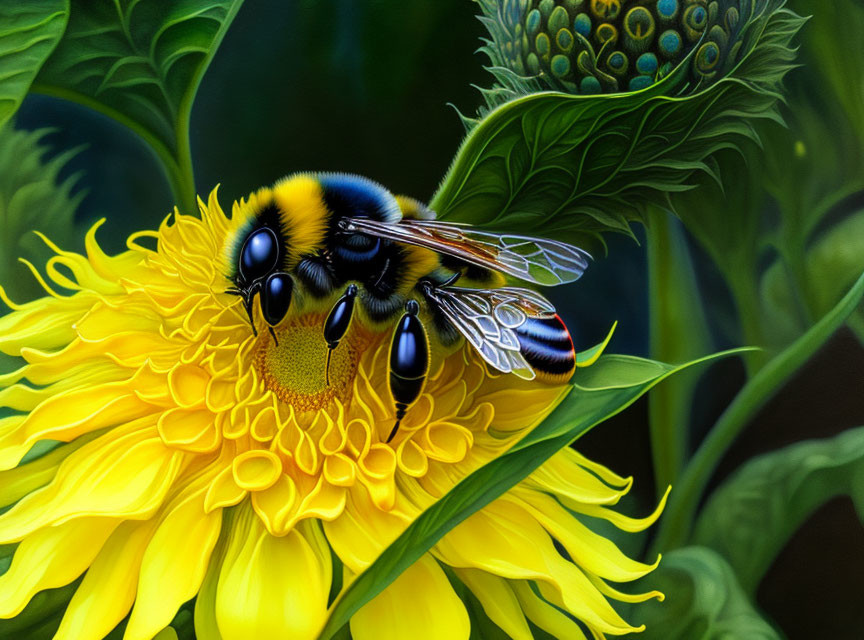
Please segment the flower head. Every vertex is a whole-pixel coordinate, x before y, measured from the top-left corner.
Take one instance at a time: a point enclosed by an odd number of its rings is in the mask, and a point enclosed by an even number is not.
[[[700,0],[654,0],[650,2],[631,3],[619,0],[478,0],[486,17],[485,22],[493,39],[482,49],[490,56],[496,76],[506,87],[513,88],[525,82],[535,89],[545,88],[577,94],[608,94],[646,89],[687,62],[686,74],[696,80],[713,81],[738,58],[742,28],[754,12],[752,0],[733,0],[721,4]],[[495,68],[508,69],[511,75],[495,72]]]
[[[0,422],[0,504],[13,505],[0,516],[0,544],[18,544],[10,569],[0,579],[0,617],[15,617],[38,591],[68,584],[85,574],[68,605],[56,638],[99,639],[129,615],[125,639],[148,640],[169,624],[182,604],[196,596],[196,627],[200,638],[315,638],[325,622],[334,586],[360,573],[419,515],[469,473],[500,455],[554,408],[567,388],[491,374],[470,348],[433,346],[432,368],[423,395],[409,411],[392,443],[385,442],[394,422],[386,378],[390,330],[358,318],[333,356],[328,385],[324,368],[327,350],[321,329],[329,302],[302,298],[276,330],[278,342],[265,333],[253,336],[240,300],[225,293],[231,237],[243,224],[248,202],[236,203],[230,219],[221,210],[213,191],[199,218],[175,212],[157,231],[134,234],[125,253],[108,257],[95,241],[97,224],[86,237],[86,256],[68,252],[43,239],[57,254],[46,263],[47,280],[34,270],[49,296],[19,306],[3,296],[14,311],[0,320],[0,350],[25,361],[19,369],[0,376],[0,402],[12,412]],[[471,621],[453,584],[464,584],[491,620],[513,638],[531,638],[530,623],[563,639],[633,632],[607,600],[639,600],[659,594],[624,595],[608,583],[635,580],[653,568],[631,560],[583,522],[600,517],[627,531],[646,528],[658,515],[635,521],[611,510],[631,483],[566,449],[505,495],[463,522],[351,619],[354,638],[467,638]],[[47,455],[21,464],[34,445],[47,439],[63,443]]]

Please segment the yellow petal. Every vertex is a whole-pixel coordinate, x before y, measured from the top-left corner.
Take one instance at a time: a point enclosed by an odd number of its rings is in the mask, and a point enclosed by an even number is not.
[[[83,316],[97,299],[91,294],[79,294],[68,298],[41,298],[23,305],[8,305],[17,309],[13,312],[0,317],[0,351],[9,355],[21,355],[22,348],[53,350],[68,344],[75,336],[74,323]]]
[[[279,474],[275,483],[266,489],[252,494],[252,504],[254,509],[272,535],[283,535],[288,531],[284,523],[288,520],[296,508],[297,488],[292,478],[285,474]]]
[[[232,464],[234,479],[237,486],[248,491],[263,491],[274,485],[282,473],[282,463],[278,456],[271,451],[263,450],[249,450],[235,457]]]
[[[53,481],[42,489],[26,496],[0,517],[0,542],[5,543],[19,540],[43,526],[56,525],[77,517],[102,515],[127,519],[141,519],[149,517],[158,509],[181,467],[184,454],[167,449],[162,443],[154,427],[142,428],[130,428],[131,432],[120,435],[110,432],[87,444],[69,456],[61,465]]]
[[[38,439],[51,439],[69,441],[83,434],[115,425],[152,412],[148,404],[139,399],[132,391],[138,374],[134,378],[126,381],[108,383],[65,392],[52,397],[35,409],[14,429],[0,435],[0,470],[14,467]]]
[[[606,596],[622,602],[633,603],[640,603],[652,599],[656,599],[661,602],[665,600],[665,595],[661,592],[654,590],[647,592],[634,594],[630,593],[625,593],[612,587],[603,580],[594,576],[588,576],[602,594]],[[658,554],[658,563],[662,559]]]
[[[527,623],[519,602],[508,581],[490,573],[474,569],[455,569],[454,571],[459,578],[471,591],[481,604],[487,616],[513,640],[533,640],[533,636]]]
[[[364,484],[377,508],[386,511],[392,510],[396,497],[395,481],[393,476],[396,466],[396,459],[393,449],[381,443],[376,443],[366,450],[360,457],[358,465],[362,472],[359,476],[360,481]]]
[[[410,476],[417,478],[424,476],[429,467],[428,457],[420,446],[419,446],[411,439],[405,439],[400,444],[397,450],[397,462],[400,470]]]
[[[467,640],[470,635],[470,622],[466,609],[450,584],[444,572],[435,560],[427,554],[408,568],[392,583],[357,612],[350,620],[351,633],[354,640],[440,640]]]
[[[221,511],[204,514],[204,494],[214,473],[209,470],[201,474],[185,493],[166,508],[166,512],[144,554],[138,587],[138,594],[123,640],[149,640],[161,629],[168,626],[183,603],[195,596],[203,580],[211,553],[219,536],[221,525]]]
[[[507,388],[489,393],[478,394],[474,402],[487,402],[495,408],[495,414],[489,429],[490,433],[508,436],[515,432],[526,430],[544,419],[558,404],[569,387],[549,387],[541,386],[529,389],[521,388],[515,389]]]
[[[551,605],[535,594],[527,581],[513,581],[511,584],[525,614],[534,624],[556,638],[572,640],[586,640],[586,637],[579,626],[562,612]]]
[[[157,426],[162,441],[166,444],[179,449],[196,453],[208,453],[217,449],[221,440],[221,435],[215,426],[215,416],[208,411],[197,409],[190,410],[177,408],[166,411],[160,416]]]
[[[171,396],[178,406],[185,408],[193,408],[204,404],[207,388],[210,381],[210,375],[201,367],[190,364],[174,366],[168,376],[168,382]]]
[[[247,491],[237,486],[234,480],[232,466],[226,466],[212,481],[205,497],[205,513],[209,513],[218,508],[222,508],[236,505],[247,495]]]
[[[235,520],[219,579],[215,607],[218,626],[223,640],[234,640],[290,638],[294,640],[314,640],[326,620],[332,569],[328,560],[323,562],[317,551],[321,541],[311,542],[307,539],[322,535],[317,525],[306,521],[283,537],[270,536],[257,517],[253,516]]]
[[[550,535],[561,543],[573,560],[584,569],[602,578],[616,582],[629,582],[642,577],[656,568],[657,564],[649,565],[633,560],[624,555],[612,541],[592,531],[569,513],[551,496],[530,490],[517,489],[503,498],[518,504],[540,522]]]
[[[70,583],[86,570],[118,523],[102,518],[84,518],[56,527],[43,528],[24,539],[16,550],[9,570],[0,577],[0,618],[11,618],[21,612],[37,591],[63,586]]]
[[[55,449],[33,461],[9,470],[0,471],[0,505],[4,506],[12,504],[28,494],[49,483],[54,477],[62,461],[72,453],[99,435],[99,433],[79,437],[72,443],[56,447]]]
[[[607,520],[623,531],[634,533],[643,531],[655,523],[662,513],[672,487],[668,487],[660,502],[652,514],[644,518],[635,518],[619,513],[614,510],[602,506],[577,503],[564,498],[562,502],[566,507],[582,514]]]
[[[211,555],[206,574],[196,598],[194,612],[194,627],[197,640],[223,640],[218,628],[215,609],[218,581],[227,551],[228,539],[234,530],[235,514],[245,512],[242,507],[235,510],[226,510],[223,514],[222,531]]]
[[[345,565],[354,573],[359,573],[364,569],[405,529],[411,518],[397,509],[387,512],[382,511],[375,507],[366,491],[358,486],[350,490],[343,513],[335,520],[323,522],[325,533],[333,549]]]
[[[429,458],[447,463],[455,463],[464,459],[473,444],[473,433],[466,428],[453,422],[445,422],[441,421],[428,425],[426,430],[424,451]]]
[[[318,477],[314,485],[302,499],[293,516],[280,522],[280,527],[283,531],[292,528],[300,519],[309,518],[315,518],[326,521],[332,520],[338,517],[344,510],[347,498],[347,492],[344,488],[329,484],[324,477]]]
[[[92,225],[85,236],[85,246],[88,256],[87,258],[79,254],[63,250],[42,234],[36,231],[39,237],[57,254],[56,258],[63,258],[61,264],[67,267],[74,277],[76,283],[82,288],[97,290],[104,293],[121,293],[123,289],[115,283],[116,277],[115,273],[110,267],[126,262],[122,257],[112,258],[102,252],[95,239],[96,231],[107,221],[103,218]],[[48,270],[53,279],[57,280]]]
[[[629,490],[632,485],[632,478],[625,479],[612,475],[607,477],[611,480],[620,480],[623,484],[613,484],[603,480],[597,473],[584,465],[585,458],[576,453],[573,449],[567,448],[557,453],[527,478],[526,484],[551,494],[566,497],[574,501],[589,504],[601,504],[612,505],[617,503]]]
[[[323,472],[324,478],[331,484],[335,486],[346,487],[352,486],[355,482],[357,470],[354,462],[346,456],[340,453],[335,454],[329,455],[324,459]]]
[[[141,522],[129,521],[120,525],[104,545],[71,599],[54,640],[101,640],[127,615],[135,599],[142,557],[155,528],[156,522],[152,520]]]
[[[96,384],[119,381],[129,377],[129,372],[119,368],[111,363],[92,363],[68,369],[64,377],[52,384],[43,385],[37,388],[22,384],[15,384],[0,390],[0,407],[7,407],[14,410],[27,412],[31,411],[50,398],[58,394]],[[6,386],[1,381],[0,387]]]
[[[571,562],[565,560],[553,545],[552,540],[542,526],[520,507],[499,499],[473,515],[445,535],[434,548],[448,564],[455,567],[483,569],[510,579],[528,579],[548,582],[560,592],[566,607],[572,614],[605,633],[633,632],[633,628],[625,622],[579,568]]]
[[[161,319],[152,309],[128,303],[122,307],[115,307],[102,303],[98,303],[80,320],[76,324],[78,336],[86,341],[98,341],[117,333],[120,327],[124,333],[137,332],[158,334]]]

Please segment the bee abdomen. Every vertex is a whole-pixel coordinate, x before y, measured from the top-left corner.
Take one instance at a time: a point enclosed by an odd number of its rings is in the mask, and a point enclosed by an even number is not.
[[[575,369],[576,364],[574,344],[568,330],[559,316],[556,315],[550,319],[530,318],[516,329],[522,355],[540,377],[548,381],[557,382],[569,379]]]

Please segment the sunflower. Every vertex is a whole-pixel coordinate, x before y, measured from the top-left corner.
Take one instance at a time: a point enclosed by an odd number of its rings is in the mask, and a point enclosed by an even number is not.
[[[195,597],[195,628],[199,639],[315,638],[324,625],[335,591],[363,571],[408,525],[466,475],[505,452],[555,407],[567,389],[490,373],[472,350],[462,347],[436,353],[424,393],[407,414],[393,442],[385,442],[393,421],[387,382],[388,333],[357,320],[332,359],[329,386],[322,367],[327,353],[320,310],[300,305],[277,328],[278,343],[266,333],[253,336],[238,300],[226,294],[226,246],[243,221],[246,202],[235,203],[231,218],[224,214],[213,190],[199,217],[173,212],[157,231],[132,234],[126,252],[109,257],[96,242],[97,223],[86,236],[86,256],[63,250],[42,236],[54,253],[42,272],[29,265],[48,296],[19,306],[0,293],[12,312],[0,319],[0,351],[23,359],[23,366],[0,377],[0,404],[8,409],[0,430],[0,545],[17,544],[9,570],[0,577],[0,618],[16,617],[38,592],[78,581],[55,638],[62,640],[98,640],[126,619],[125,640],[149,640],[167,627],[183,604]],[[632,483],[567,448],[501,497],[464,521],[350,619],[350,632],[356,640],[399,638],[469,638],[471,622],[462,593],[470,593],[490,620],[511,638],[526,639],[536,627],[560,638],[597,638],[637,631],[616,612],[609,600],[633,602],[662,596],[656,592],[630,596],[612,586],[644,576],[656,566],[634,561],[587,525],[603,519],[626,531],[640,531],[655,521],[663,505],[645,519],[632,519],[612,509]],[[57,447],[37,457],[48,441]]]

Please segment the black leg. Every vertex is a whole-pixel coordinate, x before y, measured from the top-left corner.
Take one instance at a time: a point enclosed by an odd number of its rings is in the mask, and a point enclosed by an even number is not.
[[[253,331],[253,335],[257,338],[257,329],[255,325],[254,320],[252,308],[252,301],[251,299],[243,306],[245,306],[251,327]]]
[[[387,443],[390,443],[399,429],[401,422],[407,412],[407,404],[396,402],[396,418],[395,423],[393,427],[386,440]]]
[[[328,346],[328,353],[326,363],[326,382],[329,387],[329,371],[332,353],[348,330],[353,315],[354,303],[358,290],[356,285],[350,284],[345,293],[334,305],[325,321],[323,331],[325,340]]]

